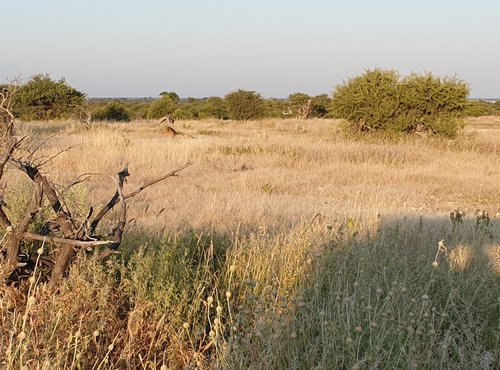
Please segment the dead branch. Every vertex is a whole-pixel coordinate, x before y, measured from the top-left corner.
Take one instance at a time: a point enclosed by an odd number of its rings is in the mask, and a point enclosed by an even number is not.
[[[95,231],[98,225],[104,216],[115,206],[118,201],[120,195],[117,190],[115,193],[105,206],[100,210],[90,225],[90,232],[92,235]],[[123,170],[118,173],[118,177],[120,186],[124,186],[123,185],[129,175],[128,169],[127,165]]]
[[[147,188],[170,177],[173,177],[177,175],[177,173],[192,165],[192,163],[188,162],[180,167],[168,173],[145,184],[140,187],[134,191],[128,194],[124,195],[125,200],[129,199],[135,196]],[[118,203],[119,199],[119,193],[117,190],[110,200],[97,215],[91,223],[90,230],[91,233],[94,233],[99,223],[104,216]],[[123,182],[125,179],[129,174],[126,168],[119,173],[119,179],[123,176]],[[126,171],[126,175],[125,175],[124,171]]]
[[[71,239],[55,237],[45,235],[41,235],[29,232],[24,232],[24,239],[30,240],[43,241],[50,243],[66,245],[71,245],[77,247],[93,247],[112,244],[115,242],[111,240],[90,240],[86,241]]]
[[[20,249],[20,244],[24,237],[24,235],[35,216],[39,211],[41,207],[43,190],[41,185],[38,184],[34,187],[33,191],[31,203],[27,213],[15,227],[11,231],[7,236],[5,244],[6,256],[3,268],[1,272],[0,277],[4,280],[12,274],[17,266]]]
[[[23,275],[26,270],[24,261],[27,255],[22,249],[23,241],[35,241],[56,245],[53,258],[40,257],[51,271],[48,288],[55,289],[70,265],[77,251],[82,248],[88,249],[93,247],[108,246],[98,257],[102,259],[116,252],[121,243],[127,222],[127,207],[126,200],[134,197],[149,187],[170,177],[176,176],[178,172],[192,165],[188,163],[166,174],[144,184],[126,195],[123,188],[129,175],[127,167],[118,173],[118,178],[113,180],[116,185],[116,191],[109,201],[92,220],[93,208],[91,207],[84,220],[76,220],[65,202],[64,193],[58,193],[55,186],[48,177],[40,172],[40,168],[71,148],[67,148],[58,152],[54,155],[34,159],[35,155],[46,142],[41,143],[32,149],[23,148],[21,144],[25,138],[17,139],[12,136],[15,120],[12,111],[13,95],[17,89],[1,89],[0,99],[0,181],[4,180],[5,170],[8,166],[24,172],[34,183],[32,198],[26,213],[16,225],[12,224],[4,210],[7,206],[3,200],[3,188],[0,184],[0,226],[6,230],[4,249],[0,255],[0,281],[4,281],[13,275],[18,276],[17,268],[23,264]],[[106,238],[95,234],[96,229],[102,220],[119,202],[121,205],[118,222],[112,229],[110,237]],[[44,198],[56,216],[44,221],[39,233],[27,231],[40,211]],[[69,187],[84,181],[89,177],[97,174],[90,173],[79,176]],[[172,117],[166,117],[167,123],[173,123]]]
[[[308,119],[311,113],[311,105],[312,101],[310,98],[306,103],[299,107],[298,111],[297,118],[302,120],[307,119]]]
[[[51,207],[56,214],[56,219],[59,226],[60,226],[64,236],[68,238],[74,237],[75,233],[75,226],[72,218],[70,212],[63,207],[55,190],[46,177],[41,174],[37,168],[27,163],[15,160],[11,163],[20,170],[26,173],[35,184],[41,185],[45,196],[49,202]]]
[[[37,144],[33,149],[29,150],[27,160],[25,161],[32,162],[33,157],[43,146],[47,144],[48,141],[54,137],[55,137],[55,134],[51,134],[51,135],[42,141]]]
[[[73,106],[85,114],[86,118],[85,120],[86,124],[90,126],[92,123],[92,113],[89,107],[87,109],[80,105],[73,105]]]
[[[141,186],[136,190],[131,193],[128,194],[123,198],[128,199],[134,197],[148,187],[153,185],[166,179],[177,175],[177,173],[188,167],[192,165],[194,163],[188,162],[180,167],[160,177],[145,184]]]
[[[42,161],[35,164],[36,167],[39,168],[43,166],[57,157],[63,153],[64,153],[72,149],[73,147],[70,146],[57,152],[57,153],[51,156],[44,158]],[[38,159],[41,160],[41,159],[42,158]]]
[[[99,259],[103,259],[109,255],[110,251],[116,251],[121,243],[122,239],[123,232],[127,221],[126,214],[127,209],[125,199],[123,192],[123,181],[120,181],[120,178],[117,182],[113,177],[112,179],[116,184],[121,206],[120,218],[117,226],[113,228],[113,243],[104,251],[100,255]]]

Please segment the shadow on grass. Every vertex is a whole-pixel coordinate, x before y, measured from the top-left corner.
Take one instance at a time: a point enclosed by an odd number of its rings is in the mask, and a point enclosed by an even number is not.
[[[269,298],[262,315],[253,318],[253,322],[235,339],[229,362],[231,368],[350,369],[420,368],[487,369],[499,368],[500,323],[500,225],[498,221],[480,217],[452,221],[448,218],[402,217],[380,218],[377,233],[361,236],[357,234],[355,222],[351,222],[343,235],[337,235],[320,246],[321,251],[312,262],[305,277],[292,296],[278,295]]]

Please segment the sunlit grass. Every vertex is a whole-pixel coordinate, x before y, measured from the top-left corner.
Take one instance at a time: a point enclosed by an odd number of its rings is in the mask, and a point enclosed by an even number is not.
[[[69,146],[75,147],[43,168],[61,190],[80,173],[102,173],[70,190],[68,203],[84,217],[87,206],[99,207],[115,192],[109,176],[128,164],[131,176],[126,189],[132,189],[190,160],[196,164],[176,177],[147,190],[128,204],[130,221],[119,255],[101,265],[88,253],[81,253],[57,295],[50,295],[38,278],[24,282],[20,289],[0,287],[0,367],[36,369],[173,369],[182,368],[325,369],[414,368],[493,369],[499,367],[500,327],[500,223],[494,216],[500,209],[499,136],[479,127],[467,129],[476,134],[452,141],[412,138],[393,140],[344,138],[337,130],[337,121],[271,120],[245,123],[212,121],[175,123],[178,130],[193,136],[166,138],[155,123],[103,124],[88,128],[74,124],[33,123],[21,129],[41,139],[54,132],[59,132],[39,154],[48,155]],[[12,217],[26,205],[10,190],[5,199]],[[9,183],[23,190],[30,184],[10,171]],[[492,123],[487,130],[498,130]]]

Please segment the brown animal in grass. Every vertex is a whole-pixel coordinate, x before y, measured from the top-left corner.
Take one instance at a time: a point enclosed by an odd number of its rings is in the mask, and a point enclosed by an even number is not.
[[[180,135],[180,133],[176,131],[176,130],[169,126],[166,126],[166,128],[163,132],[163,135],[170,137],[174,137]]]

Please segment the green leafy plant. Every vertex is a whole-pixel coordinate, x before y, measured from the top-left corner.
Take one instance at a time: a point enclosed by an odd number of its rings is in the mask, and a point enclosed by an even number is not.
[[[262,118],[264,114],[264,101],[260,94],[253,91],[246,91],[241,89],[230,93],[225,96],[229,117],[235,120],[241,120],[243,121]]]
[[[171,115],[175,112],[178,107],[178,102],[171,95],[167,94],[161,98],[153,102],[149,107],[147,113],[147,119],[158,119],[167,115]]]
[[[353,78],[337,88],[333,96],[332,105],[334,116],[348,120],[349,128],[357,132],[375,131],[403,133],[426,132],[448,137],[454,137],[462,125],[462,116],[467,104],[469,89],[466,83],[454,77],[439,78],[431,74],[419,75],[414,74],[402,79],[396,71],[375,69],[367,71],[362,75]]]
[[[39,74],[34,76],[25,84],[21,86],[15,97],[14,107],[14,112],[15,116],[24,121],[37,120],[47,120],[67,118],[75,111],[77,107],[83,105],[85,101],[85,94],[68,85],[64,79],[54,80],[48,75]]]
[[[127,108],[118,100],[113,101],[108,103],[98,110],[94,115],[94,119],[100,121],[105,121],[103,120],[112,121],[130,121],[131,115]]]

